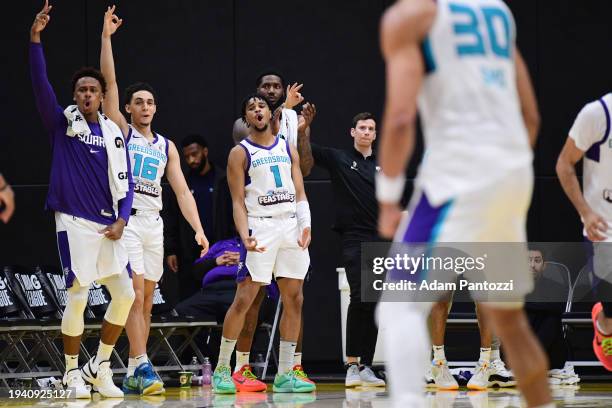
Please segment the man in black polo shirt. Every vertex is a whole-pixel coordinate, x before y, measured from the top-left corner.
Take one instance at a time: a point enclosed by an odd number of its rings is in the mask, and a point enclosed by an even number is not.
[[[377,228],[378,206],[375,195],[375,174],[377,170],[376,160],[371,147],[376,137],[376,123],[372,114],[365,112],[356,115],[353,119],[351,134],[354,140],[353,148],[345,150],[326,147],[311,143],[312,157],[307,157],[309,152],[300,148],[300,154],[305,155],[304,160],[314,159],[314,164],[326,168],[330,174],[335,197],[335,205],[336,219],[334,229],[342,235],[343,258],[342,258],[350,288],[350,303],[348,309],[346,336],[347,370],[346,386],[370,385],[381,386],[385,385],[384,381],[376,377],[370,367],[372,363],[376,345],[378,330],[374,320],[375,303],[361,303],[361,243],[378,241]]]

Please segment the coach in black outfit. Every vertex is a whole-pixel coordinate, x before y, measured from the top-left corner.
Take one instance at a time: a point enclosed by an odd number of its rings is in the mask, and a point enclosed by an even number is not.
[[[376,124],[372,115],[366,112],[357,114],[353,119],[351,135],[354,139],[353,147],[347,151],[318,145],[314,143],[310,144],[312,153],[309,159],[314,160],[314,164],[329,170],[335,199],[335,218],[334,229],[341,234],[343,251],[342,258],[350,288],[350,303],[348,309],[346,336],[347,370],[347,386],[350,381],[349,377],[351,373],[358,380],[354,366],[358,366],[361,357],[362,372],[372,364],[378,332],[374,319],[375,303],[361,303],[361,243],[379,241],[377,230],[378,205],[375,195],[375,174],[377,170],[376,159],[371,147],[376,137]],[[301,155],[308,157],[310,152],[300,151]]]

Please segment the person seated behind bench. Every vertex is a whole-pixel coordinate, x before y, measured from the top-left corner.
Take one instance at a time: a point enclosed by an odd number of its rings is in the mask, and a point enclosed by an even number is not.
[[[180,302],[175,308],[178,314],[182,316],[192,316],[200,320],[208,320],[222,323],[226,313],[234,298],[236,289],[236,278],[239,264],[245,253],[242,243],[238,237],[219,241],[212,246],[207,254],[195,261],[192,267],[194,278],[201,283],[201,289],[190,297]]]

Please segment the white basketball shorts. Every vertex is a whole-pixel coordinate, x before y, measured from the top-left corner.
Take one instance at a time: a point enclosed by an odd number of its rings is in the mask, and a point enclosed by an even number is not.
[[[256,238],[260,247],[265,247],[267,251],[260,253],[252,251],[247,252],[245,264],[253,281],[267,285],[271,283],[272,275],[276,278],[284,277],[303,280],[307,273],[310,262],[308,249],[303,249],[297,244],[300,232],[295,214],[270,218],[260,217],[249,217],[248,222],[251,236]]]

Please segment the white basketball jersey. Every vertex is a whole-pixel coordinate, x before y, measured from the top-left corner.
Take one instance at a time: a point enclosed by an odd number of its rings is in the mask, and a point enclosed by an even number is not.
[[[129,152],[134,184],[134,195],[133,208],[140,210],[155,210],[160,211],[162,208],[162,193],[161,180],[164,174],[166,165],[168,160],[168,152],[169,144],[168,140],[159,134],[155,134],[154,140],[150,142],[134,128],[130,124],[130,129],[128,137],[128,152]]]
[[[584,198],[592,209],[607,220],[610,227],[607,234],[608,238],[606,241],[612,241],[612,140],[610,140],[610,108],[612,104],[612,94],[607,94],[600,99],[587,104],[579,113],[569,133],[570,138],[572,138],[579,149],[585,152],[583,160],[583,190]]]
[[[263,217],[283,215],[296,212],[296,206],[295,187],[293,183],[291,170],[292,161],[288,142],[277,136],[273,145],[268,147],[260,146],[246,138],[239,143],[245,150],[247,158],[247,166],[245,184],[245,203],[248,216]]]
[[[494,182],[516,168],[530,165],[532,156],[527,133],[522,116],[516,83],[516,76],[514,60],[516,30],[511,12],[502,0],[438,0],[437,14],[422,47],[427,73],[419,96],[418,103],[425,140],[425,153],[416,183],[425,190],[432,204],[437,205],[454,197]]]

